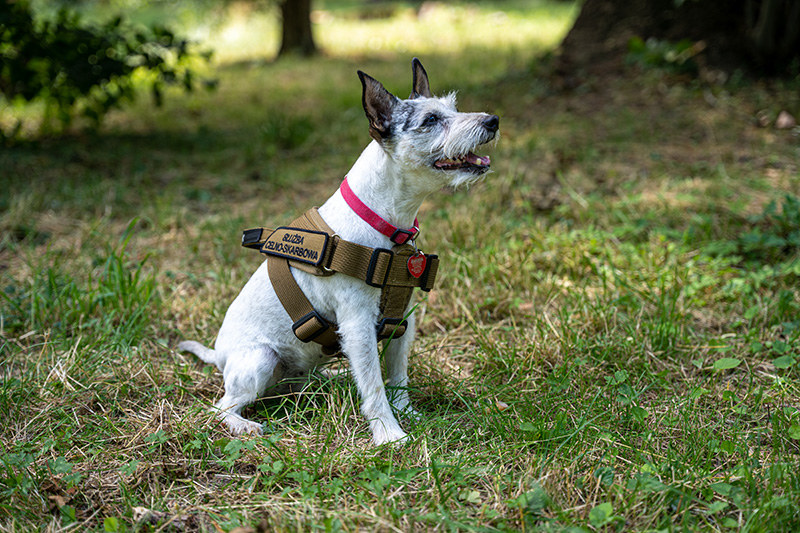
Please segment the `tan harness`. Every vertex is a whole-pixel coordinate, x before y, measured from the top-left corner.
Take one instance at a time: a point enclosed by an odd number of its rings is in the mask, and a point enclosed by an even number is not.
[[[433,287],[438,269],[438,257],[434,255],[423,255],[409,243],[395,245],[391,249],[367,247],[341,239],[323,220],[316,208],[312,208],[288,225],[276,229],[260,228],[245,230],[242,239],[242,246],[259,250],[267,256],[269,277],[278,298],[293,321],[293,333],[303,342],[314,342],[321,345],[326,355],[340,355],[340,341],[336,325],[320,315],[302,291],[291,273],[291,267],[319,276],[328,276],[340,273],[362,280],[367,284],[381,289],[379,322],[375,325],[378,340],[401,337],[408,327],[404,316],[414,288],[430,291]]]

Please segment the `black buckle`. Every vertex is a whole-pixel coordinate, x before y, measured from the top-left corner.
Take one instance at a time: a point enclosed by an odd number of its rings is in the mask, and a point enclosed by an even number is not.
[[[372,253],[368,267],[365,282],[370,286],[378,288],[383,288],[386,284],[390,272],[394,254],[391,250],[382,248],[376,248]],[[372,281],[379,258],[382,253],[389,254],[389,261],[383,279],[379,284]]]
[[[242,240],[242,246],[256,249],[260,248],[262,243],[261,238],[263,232],[262,228],[256,228],[254,229],[248,229],[243,231]]]
[[[414,227],[409,230],[405,229],[397,228],[394,232],[390,238],[390,240],[396,244],[404,244],[411,240],[415,240],[419,233],[419,228]]]
[[[438,261],[438,255],[434,254],[428,254],[427,257],[427,261],[425,269],[423,273],[420,277],[420,289],[425,292],[430,292],[434,286],[428,286],[429,277],[432,266],[435,261]]]
[[[315,310],[298,319],[292,326],[292,330],[296,337],[303,342],[310,342],[317,338],[330,328],[329,322],[325,319]],[[317,319],[319,325],[319,329],[306,338],[302,338],[298,335],[297,330],[313,319]]]
[[[408,326],[407,320],[400,318],[383,318],[376,327],[376,332],[379,337],[390,338],[398,338],[403,336]],[[394,330],[391,334],[387,335],[386,334],[382,335],[383,330],[387,326],[395,326]],[[403,327],[402,332],[397,333],[398,328]]]

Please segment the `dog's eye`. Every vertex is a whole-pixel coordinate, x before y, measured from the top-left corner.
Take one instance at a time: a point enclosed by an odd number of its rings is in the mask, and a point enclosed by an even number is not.
[[[424,126],[432,126],[439,122],[439,118],[436,114],[430,113],[432,114],[427,115],[424,120],[423,123]]]

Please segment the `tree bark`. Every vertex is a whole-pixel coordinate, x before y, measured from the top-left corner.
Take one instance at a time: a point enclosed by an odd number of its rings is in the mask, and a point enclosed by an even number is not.
[[[754,50],[757,59],[763,67],[769,70],[780,70],[782,65],[800,57],[800,2],[785,0],[748,0],[746,4],[746,14],[748,25],[748,36]]]
[[[288,54],[298,54],[304,56],[310,56],[316,54],[317,50],[314,42],[310,17],[311,13],[311,0],[283,0],[280,4],[282,19],[282,41],[278,57]]]
[[[628,50],[628,43],[633,36],[646,39],[651,37],[675,42],[685,39],[705,42],[703,59],[708,66],[730,71],[738,68],[775,74],[786,73],[791,67],[792,62],[800,59],[800,0],[686,0],[679,2],[672,0],[586,0],[572,28],[561,44],[559,70],[567,72],[583,69],[590,71],[621,66]]]

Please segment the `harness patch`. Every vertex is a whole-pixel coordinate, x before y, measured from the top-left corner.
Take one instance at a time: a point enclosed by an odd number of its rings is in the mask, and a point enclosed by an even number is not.
[[[265,241],[261,249],[262,253],[296,261],[317,267],[323,262],[328,244],[329,235],[327,233],[290,227],[278,227]]]

